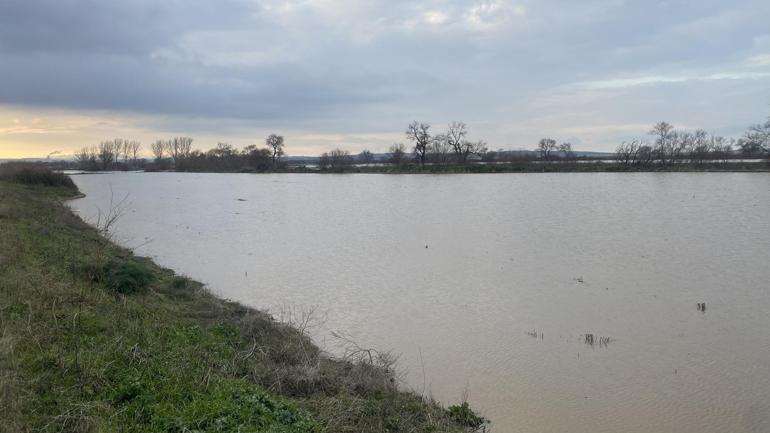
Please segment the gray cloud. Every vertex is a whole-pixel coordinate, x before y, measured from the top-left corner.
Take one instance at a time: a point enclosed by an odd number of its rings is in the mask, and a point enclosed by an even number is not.
[[[341,133],[398,130],[412,117],[439,123],[458,118],[482,125],[493,145],[523,145],[538,135],[559,134],[599,149],[627,133],[625,126],[667,118],[674,122],[713,121],[708,108],[717,103],[738,104],[737,109],[725,114],[721,128],[730,132],[765,117],[770,96],[770,63],[761,61],[770,53],[770,31],[767,26],[770,4],[761,0],[706,0],[695,3],[682,1],[564,0],[427,0],[421,1],[291,0],[287,1],[205,0],[4,0],[0,6],[0,103],[8,104],[167,115],[163,121],[184,123],[184,116],[205,119],[240,119],[241,123]]]

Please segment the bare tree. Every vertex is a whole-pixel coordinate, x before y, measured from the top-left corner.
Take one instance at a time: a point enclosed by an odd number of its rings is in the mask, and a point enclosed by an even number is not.
[[[98,165],[97,160],[98,156],[98,151],[96,146],[85,146],[75,152],[75,159],[78,163],[78,166],[82,169],[90,170],[94,170],[98,169]]]
[[[480,140],[473,143],[466,138],[468,133],[467,126],[464,122],[453,121],[448,126],[448,130],[446,134],[446,141],[452,150],[457,161],[463,164],[467,163],[468,159],[470,155],[480,155],[487,151],[486,142]]]
[[[638,147],[638,142],[634,140],[630,142],[623,142],[617,146],[616,151],[616,159],[619,163],[625,167],[629,167],[634,165],[636,154]]]
[[[162,140],[158,140],[151,144],[151,149],[156,161],[159,162],[163,159],[165,152],[168,148],[168,146],[166,142]]]
[[[568,160],[573,160],[575,157],[575,153],[574,155],[572,144],[569,142],[565,142],[561,144],[560,144],[558,149],[560,153],[562,158]]]
[[[347,150],[335,149],[329,152],[324,152],[321,156],[319,162],[321,169],[340,172],[346,170],[355,163],[353,158]]]
[[[89,156],[88,147],[82,147],[74,152],[74,157],[75,159],[81,166],[88,162],[89,158]]]
[[[125,139],[119,138],[113,139],[115,151],[116,159],[116,164],[122,156],[123,159],[123,164],[126,165],[127,163],[129,151],[129,141]]]
[[[469,156],[472,155],[484,156],[482,155],[488,151],[487,143],[483,140],[478,140],[474,142],[466,142],[466,146],[464,150],[463,162],[467,162]]]
[[[452,151],[452,147],[450,146],[447,134],[439,134],[434,136],[429,147],[428,155],[429,159],[432,163],[442,165],[450,163],[450,155]]]
[[[713,136],[711,140],[714,157],[719,160],[722,164],[726,164],[731,155],[734,142],[734,139],[728,139],[724,137],[720,136]]]
[[[552,154],[557,148],[556,140],[549,138],[544,138],[539,141],[538,146],[538,150],[541,159],[546,160],[550,160]]]
[[[616,148],[616,158],[620,164],[627,168],[634,167],[646,167],[651,163],[654,157],[652,148],[641,141],[635,139],[630,142],[624,142]]]
[[[708,133],[701,129],[696,131],[692,134],[686,135],[681,138],[680,139],[687,155],[688,155],[691,162],[697,165],[701,165],[713,156],[715,143],[713,137],[709,138]]]
[[[167,151],[174,160],[175,163],[178,163],[189,156],[191,152],[191,146],[193,139],[189,137],[175,137],[166,142]]]
[[[641,144],[638,149],[636,160],[636,165],[639,167],[648,167],[654,163],[655,158],[655,154],[654,150],[652,146],[645,144]]]
[[[192,149],[191,147],[193,140],[191,137],[178,137],[174,139],[179,142],[180,155],[182,159],[189,157]]]
[[[138,156],[140,152],[142,147],[141,142],[134,140],[129,142],[128,146],[130,155],[131,155],[132,163],[134,166],[137,164]]]
[[[625,167],[629,167],[632,153],[631,149],[630,144],[626,142],[623,142],[617,146],[615,150],[615,159],[617,162]]]
[[[102,141],[98,146],[98,156],[101,163],[102,169],[107,169],[111,167],[116,160],[116,146],[114,141],[109,140],[107,141]]]
[[[695,145],[696,137],[694,133],[686,131],[680,132],[675,130],[672,134],[671,153],[668,160],[672,163],[680,163],[687,162],[687,158],[691,155],[691,151]]]
[[[447,134],[446,132],[447,142],[452,149],[458,162],[465,162],[463,158],[465,143],[467,142],[466,138],[467,134],[467,125],[462,122],[453,121],[449,124]]]
[[[406,138],[414,143],[414,151],[422,167],[424,167],[426,157],[431,140],[430,129],[430,125],[426,123],[422,123],[414,121],[408,125],[406,132]]]
[[[271,134],[266,140],[267,146],[271,149],[272,153],[272,165],[274,169],[277,163],[284,154],[284,137],[275,134]]]
[[[767,121],[761,124],[752,125],[749,129],[741,143],[742,151],[747,154],[757,154],[763,152],[770,153],[770,117]]]
[[[169,156],[171,158],[176,162],[179,158],[179,150],[177,145],[172,138],[168,140],[164,141],[164,142],[166,146],[166,152]]]
[[[402,164],[406,161],[406,146],[402,143],[395,143],[390,146],[387,156],[388,162],[394,165],[398,166]]]
[[[661,164],[665,165],[671,162],[675,155],[675,149],[676,135],[674,131],[674,127],[670,124],[666,122],[659,122],[650,130],[649,134],[655,137],[654,152]]]
[[[374,158],[374,156],[372,152],[367,149],[363,149],[359,154],[358,157],[358,161],[363,164],[367,165],[367,166],[373,162]]]
[[[123,139],[119,138],[116,138],[110,141],[113,143],[113,148],[115,164],[119,164],[121,158],[123,153]]]

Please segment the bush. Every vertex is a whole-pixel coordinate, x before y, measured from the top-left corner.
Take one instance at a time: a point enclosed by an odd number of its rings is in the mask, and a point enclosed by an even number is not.
[[[8,163],[0,164],[0,180],[6,180],[26,184],[52,186],[60,186],[71,189],[76,189],[76,186],[70,177],[62,173],[52,171],[45,165],[41,163],[33,163],[12,162]]]
[[[460,405],[449,406],[447,410],[449,417],[456,422],[462,425],[476,429],[482,426],[486,421],[486,419],[474,413],[467,402],[464,402]]]
[[[112,260],[104,267],[103,274],[103,283],[110,289],[123,294],[131,294],[145,289],[155,281],[155,275],[149,270],[138,263],[131,261],[116,261]]]

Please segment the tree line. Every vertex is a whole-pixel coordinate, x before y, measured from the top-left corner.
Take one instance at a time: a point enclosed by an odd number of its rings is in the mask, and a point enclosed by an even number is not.
[[[424,169],[426,164],[439,165],[457,164],[464,165],[474,160],[480,160],[487,152],[487,143],[482,140],[472,141],[468,139],[469,130],[466,123],[457,121],[449,122],[446,131],[435,134],[431,133],[431,125],[423,122],[413,121],[407,127],[405,131],[406,141],[411,142],[411,149],[401,142],[392,144],[385,155],[385,159],[380,162],[397,167],[414,164]],[[336,171],[343,171],[357,164],[369,165],[375,162],[375,155],[367,148],[354,157],[346,150],[338,148],[331,151],[322,153],[318,163],[321,170]]]
[[[559,143],[553,138],[542,138],[532,151],[489,150],[485,140],[469,140],[469,130],[466,123],[458,121],[450,122],[444,131],[433,134],[431,124],[417,121],[408,124],[404,133],[408,146],[402,142],[392,144],[384,155],[377,155],[367,148],[356,155],[340,148],[323,152],[317,160],[320,171],[340,172],[355,169],[378,170],[380,166],[387,170],[424,170],[427,164],[435,169],[451,165],[460,170],[469,170],[470,164],[514,164],[520,167],[531,164],[574,162],[579,159],[588,160],[606,159],[602,164],[612,164],[621,169],[646,169],[658,167],[683,166],[701,167],[727,163],[741,157],[758,158],[770,156],[770,119],[763,123],[750,126],[741,138],[736,139],[710,134],[702,129],[691,131],[678,130],[666,121],[653,125],[646,138],[629,140],[618,145],[613,154],[597,158],[576,152],[570,142]],[[252,145],[239,149],[225,142],[207,151],[192,149],[193,138],[177,137],[153,142],[150,147],[154,159],[150,161],[140,158],[142,146],[137,140],[114,139],[80,149],[75,156],[80,169],[104,170],[142,168],[149,170],[206,171],[257,171],[284,170],[288,168],[284,160],[284,137],[272,133],[261,147]],[[561,164],[560,169],[568,170],[570,166]],[[316,158],[309,158],[306,162],[315,163]]]
[[[340,148],[322,154],[319,165],[322,170],[335,171],[344,171],[357,164],[368,166],[374,161],[396,167],[435,165],[465,165],[469,163],[516,163],[520,164],[550,162],[571,162],[579,159],[588,160],[604,159],[625,169],[639,168],[664,167],[676,164],[701,167],[707,164],[724,164],[732,160],[743,157],[755,158],[766,157],[770,152],[770,118],[765,123],[752,125],[742,137],[736,140],[717,135],[712,135],[701,129],[692,132],[676,130],[670,123],[662,122],[654,125],[648,134],[651,140],[637,139],[621,143],[612,155],[602,158],[579,156],[570,142],[559,143],[553,138],[542,138],[532,151],[521,151],[489,150],[485,142],[468,140],[468,128],[464,122],[450,122],[446,131],[433,135],[429,124],[415,121],[409,124],[405,133],[407,141],[411,142],[411,149],[402,143],[396,143],[391,146],[383,159],[376,161],[373,153],[368,149],[355,156]]]
[[[91,170],[108,170],[118,168],[121,164],[125,167],[138,167],[142,161],[140,157],[142,146],[139,141],[117,138],[112,140],[103,141],[96,145],[83,147],[77,151],[74,156],[76,161],[81,168]]]
[[[265,147],[251,145],[239,150],[230,144],[221,142],[215,147],[207,151],[192,149],[193,138],[180,136],[165,140],[157,140],[150,145],[150,150],[154,158],[151,162],[139,157],[142,147],[141,142],[123,139],[117,139],[102,141],[97,145],[84,147],[76,152],[75,159],[80,169],[89,170],[108,170],[141,168],[149,170],[204,171],[265,171],[278,169],[283,166],[282,158],[284,154],[284,137],[272,133],[265,141]]]
[[[709,164],[724,164],[736,157],[746,157],[751,158],[766,157],[770,150],[770,118],[764,123],[750,126],[742,138],[736,139],[710,134],[706,130],[699,129],[692,132],[676,130],[674,126],[666,122],[660,122],[654,125],[648,133],[652,140],[636,139],[622,143],[616,148],[616,161],[625,168],[646,168],[654,166],[690,165],[695,166],[703,166]]]

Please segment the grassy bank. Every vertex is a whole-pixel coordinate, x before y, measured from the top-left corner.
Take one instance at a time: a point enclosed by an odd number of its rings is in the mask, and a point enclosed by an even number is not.
[[[0,181],[0,394],[1,432],[114,432],[438,432],[475,431],[482,423],[465,405],[445,409],[412,393],[399,392],[392,370],[376,356],[339,361],[323,355],[301,330],[275,321],[264,313],[213,297],[197,284],[115,245],[71,213],[61,202],[78,194],[72,187],[29,185]]]

